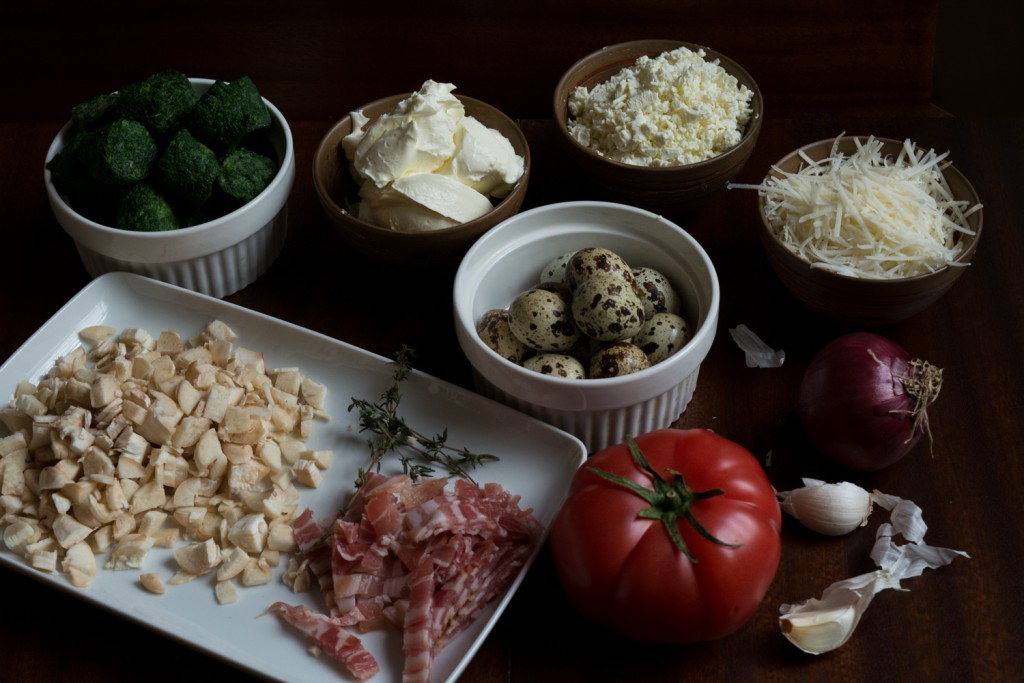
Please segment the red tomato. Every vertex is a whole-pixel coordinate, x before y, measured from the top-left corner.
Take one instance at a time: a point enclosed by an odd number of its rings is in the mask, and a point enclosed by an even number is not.
[[[550,544],[558,575],[571,603],[587,618],[636,640],[681,643],[718,639],[737,630],[753,616],[775,576],[780,558],[781,513],[774,491],[762,467],[747,449],[708,430],[661,429],[635,438],[636,452],[627,444],[614,445],[593,455],[575,474],[566,498],[550,529]]]

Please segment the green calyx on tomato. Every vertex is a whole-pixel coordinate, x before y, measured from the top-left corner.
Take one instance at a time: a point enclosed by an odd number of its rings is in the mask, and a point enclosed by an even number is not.
[[[650,507],[640,510],[638,516],[661,521],[667,533],[677,548],[693,562],[699,561],[689,550],[677,526],[677,521],[681,516],[705,539],[723,546],[738,548],[741,544],[727,543],[715,537],[706,530],[694,516],[691,508],[698,501],[725,494],[721,488],[693,492],[686,484],[683,475],[675,470],[670,470],[673,476],[671,480],[667,480],[656,472],[649,464],[633,438],[628,436],[626,440],[633,459],[639,468],[648,473],[652,481],[653,488],[648,488],[621,476],[588,466],[588,470],[635,493],[649,503]]]

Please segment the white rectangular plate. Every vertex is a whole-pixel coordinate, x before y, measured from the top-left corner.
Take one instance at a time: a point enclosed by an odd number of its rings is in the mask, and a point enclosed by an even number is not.
[[[155,335],[173,329],[186,339],[214,319],[224,321],[239,335],[236,344],[263,353],[268,368],[293,366],[327,387],[328,423],[317,423],[308,447],[334,451],[333,461],[320,488],[303,490],[299,509],[310,507],[319,518],[338,509],[352,492],[358,469],[368,463],[367,434],[358,432],[357,415],[347,409],[353,398],[376,400],[392,382],[390,360],[295,325],[207,296],[131,274],[113,273],[98,277],[77,294],[0,367],[0,396],[10,399],[19,380],[38,381],[58,357],[80,345],[77,333],[86,326],[104,324],[120,330],[137,326]],[[65,577],[38,572],[0,544],[0,563],[267,679],[309,682],[351,680],[341,665],[325,655],[311,657],[306,638],[265,610],[275,601],[322,606],[318,593],[294,594],[280,580],[283,561],[270,585],[239,589],[239,602],[222,606],[215,601],[212,575],[169,588],[164,596],[147,593],[139,584],[140,572],[158,572],[166,581],[175,571],[169,550],[151,550],[141,570],[104,570],[105,555],[98,558],[101,569],[88,588],[73,588]],[[531,508],[546,531],[566,493],[571,477],[587,456],[583,444],[573,436],[467,390],[414,370],[403,386],[399,412],[411,426],[430,436],[448,428],[449,445],[497,455],[501,459],[475,471],[476,482],[496,482],[522,497],[521,505]],[[474,625],[451,642],[435,660],[432,681],[454,681],[465,668],[502,613],[536,557],[536,550],[505,596],[494,601]],[[377,681],[401,681],[403,657],[399,631],[366,633],[362,640],[382,665]],[[390,472],[400,471],[395,458]]]

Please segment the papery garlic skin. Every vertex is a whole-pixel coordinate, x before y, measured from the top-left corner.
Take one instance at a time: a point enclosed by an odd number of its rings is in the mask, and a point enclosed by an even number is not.
[[[873,499],[871,494],[861,487],[849,482],[829,483],[814,479],[803,478],[804,487],[777,493],[781,509],[795,518],[805,526],[823,535],[838,536],[846,534],[859,527],[866,525],[873,508]]]
[[[820,599],[812,598],[799,603],[781,605],[779,612],[779,629],[789,641],[805,652],[817,655],[836,649],[849,640],[875,594],[886,589],[902,590],[901,581],[919,576],[927,569],[935,569],[947,565],[958,557],[971,558],[965,551],[927,545],[923,540],[927,529],[921,509],[912,501],[875,491],[870,496],[871,500],[890,511],[890,521],[879,525],[871,555],[879,570],[835,582],[825,589]],[[811,490],[821,488],[816,480],[803,479]],[[792,502],[795,492],[786,492],[778,495]],[[900,545],[894,540],[898,534],[909,542]]]

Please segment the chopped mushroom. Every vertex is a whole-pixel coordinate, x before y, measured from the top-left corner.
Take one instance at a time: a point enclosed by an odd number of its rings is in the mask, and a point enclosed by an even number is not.
[[[39,381],[22,380],[0,416],[11,435],[0,438],[0,522],[4,545],[40,571],[62,572],[75,587],[86,587],[97,572],[97,554],[109,552],[103,564],[108,569],[140,569],[152,548],[170,548],[180,570],[165,583],[155,572],[140,573],[141,587],[155,594],[216,569],[215,597],[221,604],[237,601],[235,578],[245,587],[269,583],[282,554],[296,551],[290,522],[297,513],[298,486],[317,486],[331,459],[331,451],[312,451],[306,446],[314,421],[325,421],[326,388],[294,368],[267,370],[262,353],[239,346],[234,330],[216,319],[186,340],[172,329],[153,336],[148,330],[95,325],[79,331],[83,345],[60,357]],[[308,589],[308,580],[290,563],[284,580]]]
[[[155,594],[161,595],[166,592],[166,587],[158,574],[150,572],[148,573],[142,573],[140,576],[140,581],[143,587],[148,591]]]

